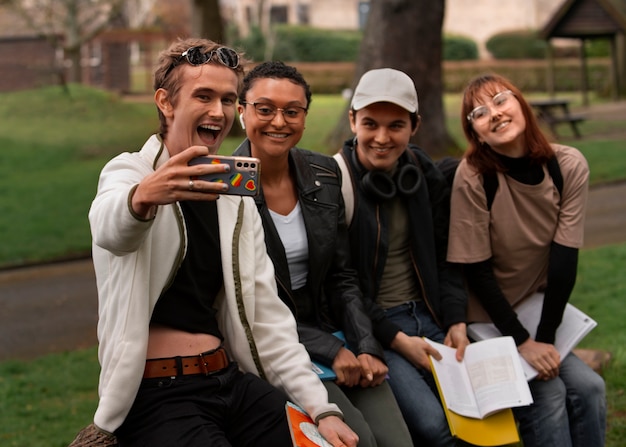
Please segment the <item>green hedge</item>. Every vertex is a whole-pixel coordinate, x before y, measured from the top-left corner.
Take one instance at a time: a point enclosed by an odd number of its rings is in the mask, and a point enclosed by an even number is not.
[[[262,34],[258,28],[253,28],[247,38],[240,38],[232,37],[230,40],[234,46],[243,50],[252,61],[261,61],[269,58],[275,60],[294,62],[352,62],[357,59],[362,35],[362,31],[334,30],[328,30],[303,26],[277,25],[272,28],[272,37],[270,38],[271,54],[266,55],[267,40]],[[469,38],[457,36],[444,36],[443,55],[443,60],[472,60],[478,58],[478,51],[476,43]],[[235,30],[231,29],[228,33],[235,34]]]
[[[278,25],[273,28],[270,43],[273,47],[269,59],[293,62],[332,62],[353,61],[357,59],[362,33],[358,31],[344,31],[326,30],[301,26]],[[234,42],[237,47],[243,48],[247,56],[256,62],[266,59],[266,46],[267,40],[256,27],[245,39],[235,39]]]
[[[525,30],[519,30],[495,34],[487,40],[486,45],[487,49],[495,59],[542,59],[546,57],[547,42],[539,37],[535,31]]]
[[[447,92],[460,92],[471,78],[482,73],[492,71],[504,75],[525,91],[545,91],[547,87],[547,63],[545,57],[547,43],[539,38],[534,31],[517,31],[495,35],[486,43],[496,60],[484,61],[477,60],[478,52],[476,45],[470,38],[450,35],[444,36],[443,49],[443,60],[444,87]],[[274,49],[270,59],[284,61],[298,67],[316,93],[339,93],[344,89],[351,86],[354,75],[354,63],[357,59],[362,33],[358,31],[340,31],[324,30],[301,26],[280,25],[273,28]],[[576,91],[580,89],[580,72],[577,48],[556,49],[555,87],[557,91]],[[611,74],[608,59],[604,57],[588,60],[589,88],[603,95],[609,94]],[[256,61],[265,60],[265,39],[258,29],[253,29],[246,39],[231,39],[234,45],[243,50],[249,59]],[[594,40],[586,43],[586,51],[591,55],[606,54],[608,42]]]
[[[585,52],[588,57],[610,57],[611,51],[611,45],[610,41],[607,37],[606,39],[593,39],[585,41]]]
[[[476,43],[472,39],[460,36],[448,35],[450,36],[444,36],[443,47],[443,61],[474,60],[478,59],[478,48]]]

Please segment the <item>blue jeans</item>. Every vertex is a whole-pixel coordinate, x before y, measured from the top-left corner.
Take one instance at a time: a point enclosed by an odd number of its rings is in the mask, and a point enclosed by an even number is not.
[[[389,382],[412,436],[413,442],[416,446],[457,446],[451,434],[436,388],[432,374],[417,368],[401,355],[392,350],[384,350],[389,370]],[[421,302],[410,301],[406,303],[386,310],[386,317],[401,328],[403,332],[410,336],[424,336],[432,340],[442,343],[445,337],[443,332],[432,318],[425,304]]]
[[[547,381],[534,380],[529,383],[534,403],[527,407],[514,408],[514,413],[519,423],[520,435],[523,441],[524,447],[576,447],[605,446],[606,404],[605,384],[602,378],[574,354],[570,354],[563,359],[560,368],[560,373],[557,378]]]

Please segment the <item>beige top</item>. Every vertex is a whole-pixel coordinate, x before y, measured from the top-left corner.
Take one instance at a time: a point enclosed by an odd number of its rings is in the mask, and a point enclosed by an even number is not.
[[[544,181],[536,185],[523,184],[503,174],[498,172],[498,186],[490,212],[487,207],[482,178],[463,159],[458,167],[453,184],[451,203],[451,214],[448,253],[448,261],[458,263],[476,263],[493,257],[494,274],[507,300],[513,305],[536,292],[544,289],[546,284],[550,245],[552,241],[568,247],[579,248],[583,245],[584,222],[588,189],[589,167],[583,155],[575,148],[559,145],[553,145],[563,178],[563,192],[561,197],[544,165]],[[471,295],[468,307],[468,321],[491,321],[476,298]]]

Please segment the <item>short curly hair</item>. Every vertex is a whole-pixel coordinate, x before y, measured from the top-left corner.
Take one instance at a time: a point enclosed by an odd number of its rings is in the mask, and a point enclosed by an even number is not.
[[[268,61],[255,66],[251,71],[247,73],[243,80],[243,85],[240,91],[239,98],[240,103],[246,103],[246,94],[252,87],[257,80],[270,78],[275,79],[286,79],[297,85],[303,86],[307,103],[306,108],[308,109],[312,100],[312,95],[310,87],[300,72],[295,67],[287,65],[279,61]]]

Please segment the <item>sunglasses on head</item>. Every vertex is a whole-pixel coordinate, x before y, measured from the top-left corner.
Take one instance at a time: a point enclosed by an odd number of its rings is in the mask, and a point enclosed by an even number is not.
[[[172,69],[177,66],[182,58],[185,58],[190,65],[197,66],[202,65],[211,61],[214,55],[216,55],[219,62],[228,68],[235,69],[239,66],[240,60],[238,53],[233,49],[226,47],[220,47],[214,50],[208,52],[204,52],[204,46],[195,46],[197,47],[192,47],[183,52],[177,60],[169,68],[164,76],[164,78],[168,76]]]
[[[239,65],[239,54],[234,50],[227,47],[220,47],[214,50],[205,53],[202,46],[198,46],[196,47],[191,47],[181,54],[191,65],[196,66],[208,63],[214,55],[216,55],[220,63],[231,69],[236,69]]]

